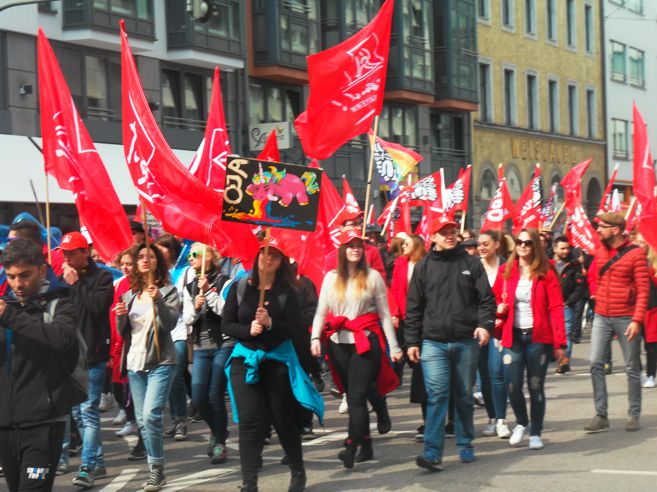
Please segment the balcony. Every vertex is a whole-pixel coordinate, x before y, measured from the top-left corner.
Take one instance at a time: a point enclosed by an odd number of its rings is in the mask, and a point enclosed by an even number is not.
[[[100,29],[115,32],[119,31],[119,20],[124,19],[127,32],[134,36],[154,40],[153,0],[63,0],[63,26],[64,30],[83,29]]]

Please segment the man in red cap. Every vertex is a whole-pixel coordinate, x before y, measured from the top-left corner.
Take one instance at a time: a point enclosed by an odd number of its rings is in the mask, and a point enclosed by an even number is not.
[[[449,215],[441,215],[430,225],[431,240],[434,245],[433,250],[416,265],[409,287],[406,317],[406,329],[407,355],[412,362],[421,362],[427,396],[427,407],[424,437],[425,451],[415,459],[418,466],[434,471],[441,470],[444,439],[444,424],[450,396],[450,385],[453,384],[456,415],[456,442],[460,460],[465,463],[474,461],[475,457],[472,441],[474,437],[474,405],[472,391],[478,361],[479,347],[487,344],[495,321],[496,302],[480,259],[467,254],[457,240],[458,225]]]
[[[114,294],[112,274],[97,267],[90,257],[88,242],[80,232],[75,231],[65,235],[57,249],[62,251],[64,259],[62,279],[69,285],[71,298],[78,314],[78,329],[86,343],[89,384],[88,389],[88,400],[79,406],[83,424],[83,445],[79,473],[73,480],[74,485],[85,488],[93,487],[94,478],[104,473],[104,464],[97,461],[98,451],[101,445],[99,405],[110,348],[110,326],[109,317]]]

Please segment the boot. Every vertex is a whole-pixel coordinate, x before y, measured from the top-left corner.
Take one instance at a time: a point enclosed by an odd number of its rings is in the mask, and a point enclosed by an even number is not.
[[[390,417],[388,411],[387,404],[385,404],[380,408],[374,409],[377,417],[377,427],[378,433],[382,435],[388,433],[391,429],[391,422]]]
[[[253,481],[255,482],[246,482],[242,484],[239,488],[240,492],[258,492],[258,489],[257,482]]]
[[[305,489],[307,479],[306,478],[306,474],[303,468],[299,470],[292,470],[291,475],[291,479],[289,487],[287,492],[303,492]]]
[[[355,457],[355,462],[361,463],[373,459],[373,449],[372,440],[369,436],[364,438],[361,442],[359,451]]]
[[[345,468],[349,469],[353,469],[357,445],[350,439],[348,439],[344,449],[339,453],[338,458],[342,461]]]

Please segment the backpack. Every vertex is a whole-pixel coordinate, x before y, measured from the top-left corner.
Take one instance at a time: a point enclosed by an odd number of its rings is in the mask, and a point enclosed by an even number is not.
[[[77,339],[77,344],[67,352],[64,356],[60,358],[64,374],[69,374],[72,391],[72,398],[71,405],[77,405],[85,402],[88,398],[88,369],[86,360],[87,350],[86,344],[79,330],[76,329]],[[59,300],[60,299],[56,298],[48,303],[46,311],[44,311],[43,316],[44,323],[53,323],[55,311]]]

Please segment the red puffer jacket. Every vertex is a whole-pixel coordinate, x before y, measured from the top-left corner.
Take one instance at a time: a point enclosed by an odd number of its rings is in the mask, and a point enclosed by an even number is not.
[[[393,272],[393,276],[390,289],[392,296],[398,307],[397,312],[391,312],[391,316],[396,316],[401,319],[405,319],[406,313],[406,303],[408,291],[408,278],[409,256],[403,255],[396,258]]]
[[[627,252],[606,271],[603,275],[599,277],[599,270],[616,255],[618,249],[609,249],[602,244],[595,252],[596,271],[590,273],[596,277],[597,286],[595,293],[595,313],[607,317],[631,317],[633,322],[644,323],[649,297],[649,273],[648,264],[645,252],[640,248],[634,248]],[[629,245],[628,240],[618,248]]]
[[[644,325],[644,335],[646,343],[653,343],[657,342],[657,306],[647,310]],[[652,282],[651,288],[657,289],[657,272],[653,268],[649,268],[651,284]]]
[[[566,347],[567,343],[565,328],[563,298],[559,278],[551,266],[545,277],[537,277],[532,281],[531,302],[534,323],[531,342],[549,344],[556,348]],[[498,304],[503,303],[502,294],[506,291],[507,295],[506,302],[509,308],[500,333],[498,328],[494,336],[501,339],[502,346],[511,349],[513,342],[514,307],[516,290],[519,282],[519,273],[516,261],[513,267],[510,278],[505,281],[504,276],[505,265],[501,266],[494,285],[493,290]]]

